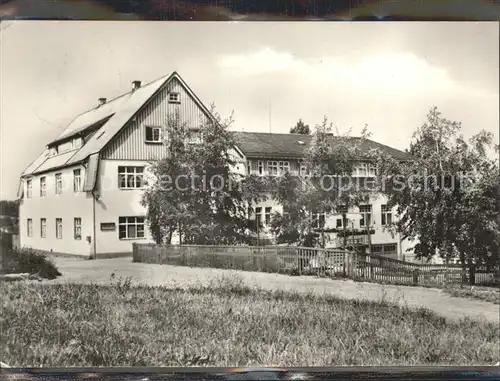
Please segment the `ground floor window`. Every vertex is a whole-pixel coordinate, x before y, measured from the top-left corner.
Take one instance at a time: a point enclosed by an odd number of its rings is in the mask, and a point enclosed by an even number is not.
[[[382,255],[390,255],[397,254],[397,244],[393,243],[395,244],[380,244],[372,245],[372,252],[373,254]]]
[[[261,207],[256,207],[255,210],[255,215],[256,227],[259,228],[261,227],[261,223],[262,209]]]
[[[144,217],[119,217],[119,239],[130,239],[145,238],[145,224]]]
[[[62,239],[62,219],[60,218],[56,218],[56,238],[58,239]]]
[[[31,218],[27,219],[27,235],[28,237],[32,237],[33,235],[33,222]]]
[[[312,217],[312,227],[315,229],[323,228],[325,225],[326,218],[326,214],[324,213],[312,213],[311,219]]]
[[[371,225],[371,219],[372,205],[360,205],[359,208],[361,216],[360,223],[360,227],[370,227]]]
[[[81,226],[82,222],[81,218],[74,218],[74,239],[77,240],[81,240]]]
[[[272,208],[270,207],[266,207],[265,210],[265,224],[268,225],[270,224],[271,218],[271,212]]]
[[[45,218],[41,218],[40,223],[40,232],[41,238],[46,238],[46,220]]]

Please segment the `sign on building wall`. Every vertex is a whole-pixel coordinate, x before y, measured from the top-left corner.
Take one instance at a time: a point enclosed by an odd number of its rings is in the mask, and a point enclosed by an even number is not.
[[[116,229],[116,224],[113,222],[109,222],[107,223],[101,223],[101,231],[115,231]]]

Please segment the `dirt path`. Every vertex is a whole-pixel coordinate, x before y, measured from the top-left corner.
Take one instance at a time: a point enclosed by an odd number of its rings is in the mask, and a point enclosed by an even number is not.
[[[333,280],[325,278],[317,278],[309,276],[290,276],[275,274],[204,268],[196,268],[138,263],[132,263],[132,258],[124,258],[93,260],[86,260],[67,258],[54,258],[55,263],[63,274],[58,280],[49,282],[91,282],[103,284],[110,282],[111,274],[115,274],[116,278],[124,278],[131,277],[133,283],[157,286],[176,287],[188,287],[197,283],[206,284],[224,275],[236,273],[243,278],[246,284],[270,290],[292,290],[303,292],[327,293],[348,299],[361,299],[375,301],[385,300],[403,305],[425,307],[451,319],[457,319],[468,317],[475,319],[485,319],[492,322],[500,323],[500,306],[489,302],[455,297],[450,296],[438,289],[418,287],[382,285],[371,283],[356,282],[349,280]]]

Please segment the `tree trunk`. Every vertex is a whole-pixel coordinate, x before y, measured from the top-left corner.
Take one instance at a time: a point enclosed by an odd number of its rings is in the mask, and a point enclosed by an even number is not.
[[[460,255],[460,260],[462,268],[462,281],[465,285],[467,282],[467,271],[466,256],[464,252],[462,251],[460,251],[459,257]]]
[[[352,248],[354,252],[355,241],[354,234],[354,224],[352,227],[351,233],[352,243]]]
[[[370,256],[372,254],[372,250],[371,239],[370,230],[368,225],[366,225],[366,229],[368,244],[369,252]]]
[[[347,221],[346,214],[342,214],[343,224],[344,237],[343,238],[343,245],[346,250],[347,248]]]
[[[472,259],[470,254],[467,259],[467,264],[469,275],[469,283],[472,287],[475,283],[475,265]]]

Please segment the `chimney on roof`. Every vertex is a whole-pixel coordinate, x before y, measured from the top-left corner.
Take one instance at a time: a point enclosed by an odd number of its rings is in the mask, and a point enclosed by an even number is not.
[[[141,87],[141,81],[137,80],[136,80],[132,82],[132,91],[134,91]]]
[[[107,99],[105,98],[99,98],[98,101],[98,107],[104,105],[106,103]]]

